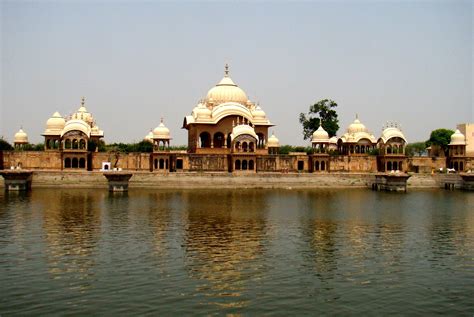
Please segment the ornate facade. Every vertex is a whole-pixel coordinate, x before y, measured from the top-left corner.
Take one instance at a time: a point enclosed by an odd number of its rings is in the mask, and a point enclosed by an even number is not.
[[[46,122],[46,128],[42,135],[45,137],[44,146],[46,152],[61,152],[62,169],[92,169],[91,163],[92,161],[91,152],[97,151],[100,139],[104,137],[104,132],[100,130],[92,115],[85,107],[85,98],[81,98],[81,105],[77,111],[71,115],[65,118],[60,115],[59,112],[55,112]]]
[[[44,132],[44,152],[15,151],[2,153],[4,166],[21,166],[25,168],[52,169],[74,169],[99,170],[106,162],[113,162],[113,168],[148,171],[159,173],[186,172],[224,172],[239,173],[302,172],[317,173],[340,172],[399,172],[407,171],[409,167],[405,151],[407,141],[399,125],[394,123],[388,123],[383,127],[381,136],[377,139],[359,119],[357,115],[341,137],[331,136],[321,126],[313,133],[311,141],[312,153],[299,153],[279,154],[280,143],[276,135],[269,136],[269,128],[274,126],[260,106],[250,100],[245,92],[230,78],[227,64],[223,77],[192,110],[190,114],[184,117],[182,128],[188,131],[188,144],[187,151],[170,151],[171,135],[162,118],[159,125],[148,133],[144,139],[152,144],[152,153],[131,153],[127,154],[107,152],[97,153],[97,145],[105,134],[97,125],[91,113],[86,109],[84,97],[78,110],[66,118],[56,112],[47,120]],[[457,171],[467,170],[471,166],[466,156],[466,150],[471,142],[458,129],[451,139],[449,155],[447,165]],[[28,142],[28,135],[21,129],[15,135],[14,143],[15,149],[22,149]],[[461,127],[474,136],[470,124]]]

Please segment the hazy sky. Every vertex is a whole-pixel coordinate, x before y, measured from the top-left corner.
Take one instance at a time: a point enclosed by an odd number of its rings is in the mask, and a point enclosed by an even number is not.
[[[173,137],[172,145],[187,144],[187,131],[181,128],[184,116],[189,115],[196,104],[222,78],[225,62],[230,63],[230,76],[247,94],[251,100],[259,102],[269,118],[276,126],[272,129],[282,144],[305,145],[298,120],[299,112],[307,112],[311,104],[323,98],[331,98],[337,102],[340,124],[338,135],[342,135],[357,113],[361,121],[378,137],[386,120],[400,122],[409,142],[427,139],[431,130],[442,127],[454,129],[457,123],[473,122],[473,1],[430,1],[244,2],[197,2],[57,1],[1,1],[1,84],[0,134],[10,141],[21,125],[29,135],[30,142],[41,143],[46,120],[57,110],[64,116],[77,110],[81,96],[86,96],[86,106],[105,133],[105,142],[128,142],[140,140],[159,123],[162,116]]]

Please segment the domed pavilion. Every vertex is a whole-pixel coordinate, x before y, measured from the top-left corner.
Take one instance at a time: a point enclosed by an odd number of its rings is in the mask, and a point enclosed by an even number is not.
[[[104,133],[96,123],[92,115],[85,107],[85,99],[83,96],[81,100],[81,105],[78,110],[67,118],[62,117],[60,113],[56,112],[47,120],[45,130],[42,135],[45,137],[45,151],[60,151],[62,154],[62,168],[72,168],[87,169],[91,160],[88,155],[89,150],[93,148],[97,151],[97,144],[104,135]]]
[[[209,90],[205,98],[199,102],[189,115],[184,118],[183,127],[188,130],[188,151],[192,153],[215,154],[248,153],[267,154],[268,128],[273,126],[262,109],[250,100],[244,90],[239,87],[230,77],[228,65],[226,65],[224,76],[220,82]]]

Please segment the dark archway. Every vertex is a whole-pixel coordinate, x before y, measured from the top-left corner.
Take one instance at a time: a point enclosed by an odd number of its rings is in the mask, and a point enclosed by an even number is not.
[[[218,132],[214,134],[213,141],[213,147],[216,148],[220,148],[224,147],[224,134],[222,132]]]
[[[210,143],[211,138],[209,133],[207,132],[202,132],[199,137],[200,141],[200,147],[203,148],[210,148],[211,142]]]

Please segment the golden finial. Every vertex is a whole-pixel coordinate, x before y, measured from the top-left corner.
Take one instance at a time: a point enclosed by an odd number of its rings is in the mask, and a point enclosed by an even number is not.
[[[356,118],[358,121],[358,113],[356,113]]]
[[[225,67],[225,77],[228,77],[229,73],[229,66],[226,62]]]
[[[81,105],[84,106],[85,102],[85,97],[83,97],[85,96],[81,97]]]
[[[163,123],[163,117],[161,117],[160,123]]]

